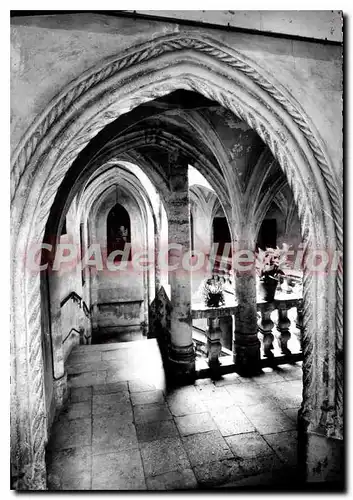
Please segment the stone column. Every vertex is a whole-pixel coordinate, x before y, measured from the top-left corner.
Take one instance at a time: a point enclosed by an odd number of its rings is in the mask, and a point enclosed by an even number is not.
[[[191,294],[191,272],[183,265],[183,261],[188,264],[190,263],[190,215],[188,185],[188,162],[179,157],[170,162],[170,174],[169,178],[171,190],[168,205],[168,235],[169,249],[168,254],[169,276],[169,282],[171,289],[171,342],[169,355],[171,372],[177,381],[181,381],[181,377],[189,379],[194,377],[195,367],[195,354],[192,339]]]
[[[216,317],[212,318],[213,317],[207,319],[208,327],[206,333],[207,339],[207,343],[208,363],[212,371],[217,371],[220,364],[219,358],[222,349],[221,338],[222,333],[220,327],[220,318]]]
[[[257,321],[256,273],[254,264],[245,263],[246,251],[250,251],[254,255],[255,242],[253,237],[249,237],[238,240],[234,246],[233,253],[233,261],[237,307],[234,317],[235,323],[235,329],[233,351],[234,360],[238,371],[244,375],[250,375],[258,373],[260,370],[259,364],[260,360],[260,343],[257,333],[258,330]]]

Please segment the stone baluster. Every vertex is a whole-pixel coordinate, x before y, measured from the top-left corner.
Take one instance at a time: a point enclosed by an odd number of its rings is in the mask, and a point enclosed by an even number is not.
[[[277,336],[279,346],[283,354],[291,354],[291,352],[288,348],[287,344],[291,336],[289,329],[291,324],[291,322],[288,317],[287,307],[284,303],[278,306],[278,315],[277,330],[279,333],[278,338]]]
[[[215,370],[220,366],[219,358],[222,348],[221,340],[222,332],[220,326],[219,318],[208,318],[208,328],[206,332],[207,340],[207,345],[208,363],[211,369]]]
[[[300,344],[300,350],[302,350],[302,344],[301,339],[302,341],[303,323],[303,305],[302,300],[299,300],[297,306],[297,314],[296,323],[297,331],[295,332],[297,337]]]
[[[274,323],[271,318],[271,314],[274,308],[274,304],[267,304],[261,308],[261,317],[258,322],[259,331],[262,335],[263,352],[265,357],[270,358],[274,356],[273,352],[274,347],[273,346],[274,336],[272,332],[274,325]]]

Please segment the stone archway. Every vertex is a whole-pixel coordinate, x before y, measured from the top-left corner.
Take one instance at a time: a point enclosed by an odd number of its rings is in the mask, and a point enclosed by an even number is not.
[[[320,138],[309,119],[284,89],[254,63],[232,49],[208,38],[176,34],[165,36],[112,58],[75,80],[56,97],[28,131],[12,157],[12,199],[16,207],[12,213],[13,242],[12,251],[13,308],[12,313],[12,351],[18,362],[12,369],[12,414],[13,458],[23,476],[19,487],[23,489],[45,489],[45,428],[40,313],[40,276],[25,273],[19,257],[26,253],[31,244],[42,242],[46,222],[56,191],[73,160],[94,135],[110,122],[138,105],[179,88],[196,91],[217,102],[247,122],[269,147],[285,173],[297,206],[303,235],[308,247],[342,250],[342,211],[340,187]],[[321,425],[327,435],[342,437],[343,394],[342,381],[343,376],[342,355],[343,348],[342,321],[343,290],[341,273],[325,278],[304,273],[304,304],[303,367],[304,387],[302,417],[311,431]]]

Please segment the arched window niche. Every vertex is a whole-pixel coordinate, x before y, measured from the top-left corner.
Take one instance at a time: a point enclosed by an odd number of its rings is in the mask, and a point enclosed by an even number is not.
[[[118,262],[124,259],[131,261],[131,228],[130,217],[126,209],[120,204],[116,203],[112,208],[108,214],[107,221],[107,255],[114,251],[118,250],[124,252],[126,244],[130,244],[130,250],[126,258],[124,254],[119,254],[114,258],[114,262]]]

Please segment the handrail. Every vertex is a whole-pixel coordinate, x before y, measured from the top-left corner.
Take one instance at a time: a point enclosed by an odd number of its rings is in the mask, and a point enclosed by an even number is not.
[[[71,291],[60,303],[60,308],[62,308],[71,298],[74,302],[78,303],[79,307],[82,308],[86,317],[90,317],[90,312],[88,307],[83,298],[78,295],[75,291]]]
[[[77,333],[81,336],[82,334],[82,330],[81,332],[75,328],[71,328],[70,332],[68,334],[62,342],[63,345],[65,342],[71,334],[73,331]]]
[[[198,327],[194,326],[192,326],[193,333],[192,337],[193,339],[201,344],[206,345],[207,343],[207,338],[206,331]],[[230,350],[226,348],[222,345],[221,351],[225,354],[223,355],[227,355],[229,356],[233,354]]]

